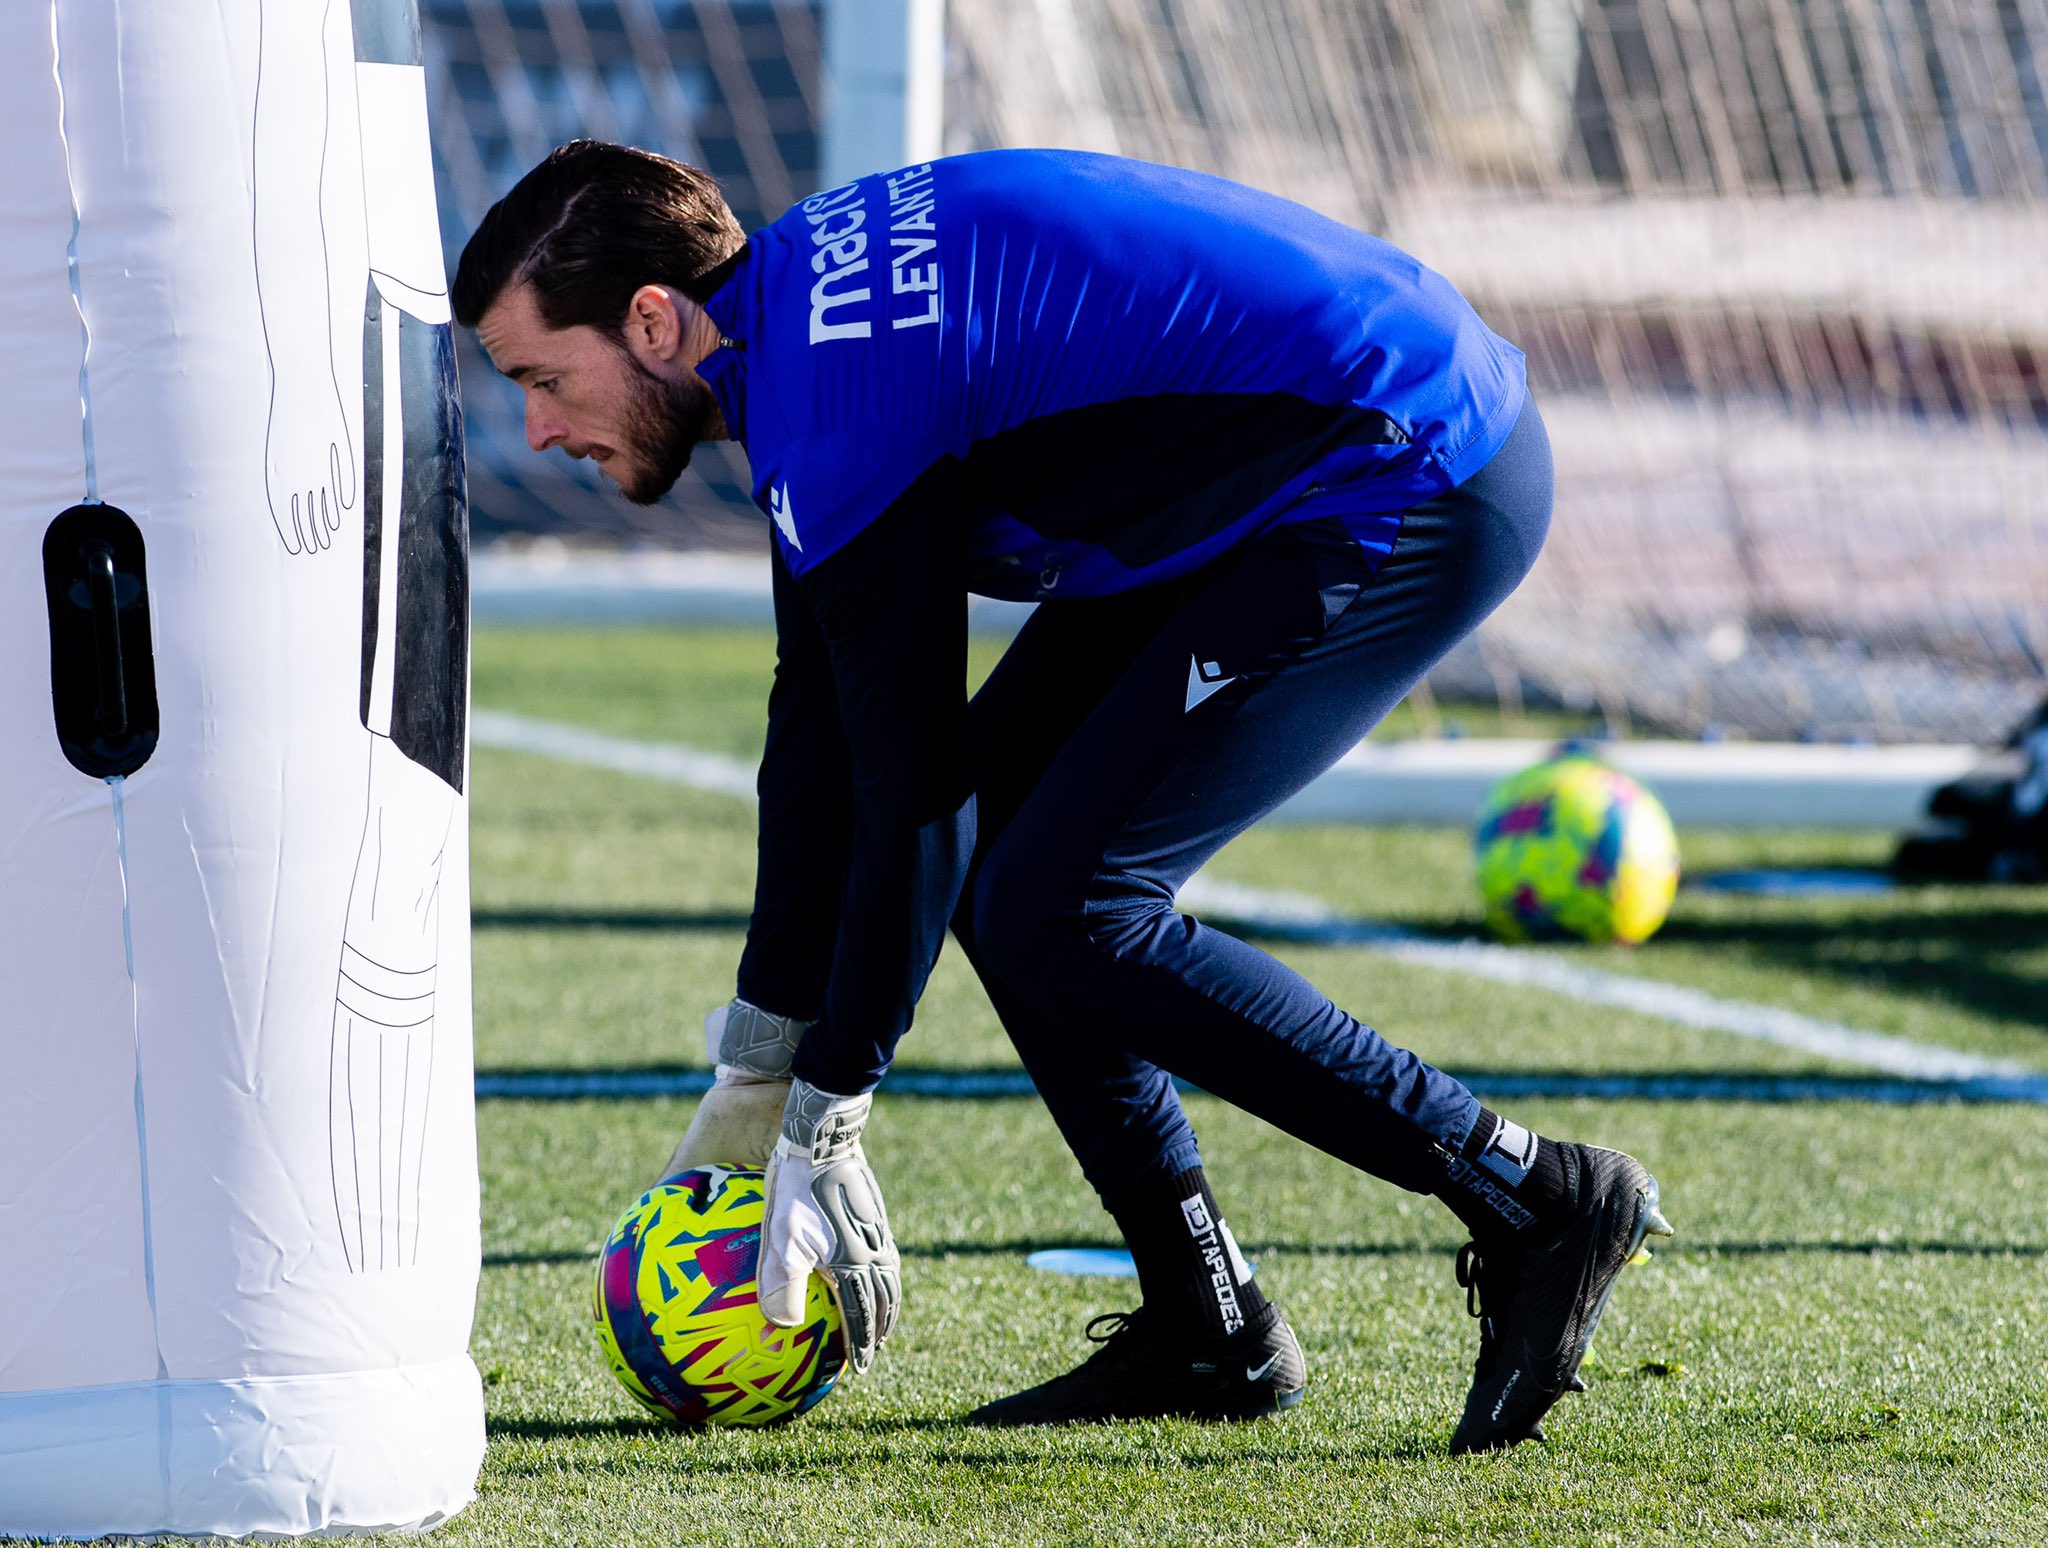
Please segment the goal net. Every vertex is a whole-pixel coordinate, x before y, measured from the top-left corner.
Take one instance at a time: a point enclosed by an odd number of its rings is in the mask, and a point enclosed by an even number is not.
[[[2041,0],[953,0],[949,132],[958,146],[1059,143],[1201,167],[1284,193],[1403,245],[1456,282],[1497,330],[1523,347],[1555,443],[1560,488],[1552,538],[1536,572],[1469,649],[1439,671],[1440,689],[1540,695],[1642,729],[1764,737],[1999,738],[2048,689],[2048,166],[2048,5]]]

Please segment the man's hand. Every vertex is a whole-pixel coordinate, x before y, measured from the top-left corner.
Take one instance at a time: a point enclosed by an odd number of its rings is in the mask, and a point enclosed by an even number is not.
[[[849,1363],[856,1374],[867,1371],[896,1321],[901,1295],[899,1258],[878,1186],[860,1144],[872,1096],[837,1097],[796,1079],[792,1085],[778,1141],[766,1175],[766,1216],[759,1271],[760,1306],[770,1322],[792,1328],[802,1320],[809,1276],[815,1269],[831,1282],[844,1324]]]
[[[701,1100],[687,1131],[670,1158],[664,1178],[694,1166],[717,1164],[739,1167],[765,1168],[779,1135],[791,1082],[791,1066],[797,1046],[812,1023],[774,1015],[738,998],[708,1014],[704,1024],[708,1059],[715,1066],[716,1082]]]

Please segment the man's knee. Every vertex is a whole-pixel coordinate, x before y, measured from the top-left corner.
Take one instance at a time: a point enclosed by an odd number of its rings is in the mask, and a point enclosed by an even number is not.
[[[1116,876],[1070,868],[1027,845],[1003,843],[987,855],[971,890],[973,946],[984,966],[1015,991],[1040,1002],[1068,991],[1085,991],[1090,969],[1139,954],[1163,914],[1171,914],[1171,900]]]

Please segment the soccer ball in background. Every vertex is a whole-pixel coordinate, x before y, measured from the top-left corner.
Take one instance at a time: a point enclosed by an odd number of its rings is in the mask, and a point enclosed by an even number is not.
[[[802,1324],[788,1330],[767,1322],[758,1305],[756,1277],[764,1217],[765,1179],[762,1171],[711,1166],[684,1171],[665,1179],[639,1198],[615,1225],[599,1257],[594,1302],[598,1336],[608,1363],[628,1392],[658,1417],[683,1425],[762,1426],[801,1414],[828,1395],[844,1362],[843,1323],[822,1278],[812,1274]]]
[[[1639,944],[1660,928],[1670,908],[1680,872],[1677,842],[1670,818],[1654,796],[1628,776],[1585,753],[1568,752],[1509,777],[1494,788],[1475,822],[1475,855],[1487,926],[1500,939],[1513,942],[1574,937],[1593,942]]]

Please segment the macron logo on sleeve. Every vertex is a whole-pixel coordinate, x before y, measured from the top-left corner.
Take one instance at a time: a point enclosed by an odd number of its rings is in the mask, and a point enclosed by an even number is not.
[[[792,547],[801,553],[802,548],[793,519],[786,482],[772,488],[770,494],[770,513],[775,525]]]

